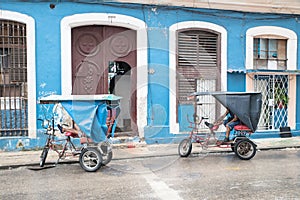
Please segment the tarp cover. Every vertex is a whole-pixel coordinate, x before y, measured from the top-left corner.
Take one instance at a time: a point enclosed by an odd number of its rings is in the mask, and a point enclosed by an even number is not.
[[[229,109],[232,113],[236,114],[238,118],[254,132],[256,131],[260,116],[262,103],[262,97],[261,93],[257,92],[197,92],[199,93],[194,93],[190,96],[209,95],[211,95],[215,97],[223,106]]]
[[[106,133],[108,128],[106,124],[107,112],[108,114],[106,101],[117,101],[121,99],[121,97],[110,94],[106,94],[102,95],[88,95],[90,96],[82,95],[51,95],[46,97],[42,97],[39,101],[40,104],[51,104],[60,103],[79,127],[83,133],[85,133],[87,137],[91,138],[95,142],[99,142],[104,141],[106,137]]]
[[[85,133],[87,137],[92,139],[95,142],[100,142],[105,140],[107,129],[108,129],[106,124],[107,110],[107,106],[105,102],[95,101],[63,101],[61,103],[64,108],[72,118],[79,127],[83,133]]]

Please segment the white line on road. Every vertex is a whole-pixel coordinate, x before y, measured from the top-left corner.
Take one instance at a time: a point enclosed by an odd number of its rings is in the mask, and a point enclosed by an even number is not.
[[[171,188],[164,182],[159,179],[154,173],[151,172],[146,174],[145,173],[144,177],[155,193],[160,199],[165,200],[171,200],[169,199],[176,200],[181,200],[183,199],[179,196],[178,192]]]

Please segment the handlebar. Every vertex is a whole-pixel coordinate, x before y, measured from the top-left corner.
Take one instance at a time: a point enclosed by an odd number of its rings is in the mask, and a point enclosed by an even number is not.
[[[37,119],[37,120],[42,122],[41,125],[44,129],[48,129],[50,124],[50,120],[46,119]],[[46,122],[46,123],[45,124],[45,122]]]
[[[38,121],[42,121],[42,126],[41,124],[42,128],[43,128],[47,130],[47,135],[49,131],[52,131],[54,134],[55,129],[54,128],[54,119],[52,118],[50,119],[37,119]]]
[[[199,116],[195,114],[193,115],[194,121],[192,121],[194,122],[190,121],[188,114],[187,117],[187,121],[191,124],[195,124],[199,125],[204,119],[210,119],[207,117],[201,117],[199,121]]]

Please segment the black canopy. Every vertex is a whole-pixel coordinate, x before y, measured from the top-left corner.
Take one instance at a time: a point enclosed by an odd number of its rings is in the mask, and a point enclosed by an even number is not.
[[[246,125],[254,132],[256,131],[260,116],[262,103],[262,97],[261,93],[257,92],[197,92],[190,95],[192,96],[209,95],[215,96],[213,97],[218,100],[223,106],[227,108],[233,113]]]

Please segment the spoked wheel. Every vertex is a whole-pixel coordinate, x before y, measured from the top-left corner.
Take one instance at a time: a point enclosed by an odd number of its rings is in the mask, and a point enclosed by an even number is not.
[[[179,144],[178,148],[178,152],[181,157],[185,157],[189,156],[192,150],[192,144],[191,139],[186,139],[182,140]]]
[[[40,167],[44,167],[47,156],[48,155],[49,147],[44,147],[44,148],[41,154],[40,158],[40,162],[39,165],[40,163]]]
[[[101,142],[100,144],[99,142],[98,148],[102,156],[102,165],[106,165],[112,160],[113,152],[112,154],[112,149],[111,145],[107,142]]]
[[[80,160],[80,165],[85,171],[90,172],[94,172],[98,170],[101,167],[102,163],[102,158],[101,154],[97,148],[92,148],[88,147],[90,148],[84,148],[81,153],[80,155],[79,162]]]
[[[240,159],[245,160],[249,160],[255,156],[256,152],[256,145],[251,141],[247,139],[243,139],[238,141],[237,142],[234,147],[234,151],[235,153]]]

